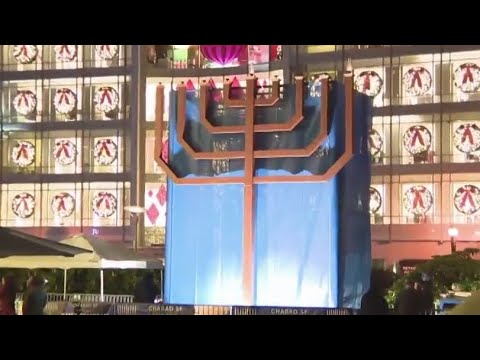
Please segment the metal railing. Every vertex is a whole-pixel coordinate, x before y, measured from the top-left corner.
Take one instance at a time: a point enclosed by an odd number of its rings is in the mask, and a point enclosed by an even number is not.
[[[104,301],[101,301],[101,294],[67,294],[64,301],[64,294],[54,293],[49,293],[47,296],[47,304],[44,311],[45,315],[210,315],[219,316],[232,315],[343,315],[353,315],[352,309],[277,307],[220,306],[204,305],[149,304],[134,303],[134,297],[130,295],[104,295]],[[23,293],[18,293],[16,301],[16,311],[18,315],[22,314]]]
[[[64,314],[72,315],[76,314],[81,315],[91,315],[95,314],[102,315],[215,315],[221,315],[225,316],[232,315],[317,315],[321,316],[330,315],[353,315],[353,312],[349,309],[299,308],[261,307],[204,306],[180,305],[167,305],[133,303],[125,304],[117,304],[95,303],[97,304],[76,303],[69,306],[64,306],[56,305],[51,307],[52,311],[57,310],[64,309]]]
[[[78,294],[72,293],[66,294],[64,299],[64,294],[58,293],[47,293],[47,302],[60,302],[64,301],[71,302],[86,302],[97,303],[101,302],[101,294]],[[134,295],[117,295],[105,294],[103,297],[103,302],[108,303],[113,303],[115,304],[120,303],[134,303]],[[19,301],[23,300],[23,293],[18,293],[16,300]]]

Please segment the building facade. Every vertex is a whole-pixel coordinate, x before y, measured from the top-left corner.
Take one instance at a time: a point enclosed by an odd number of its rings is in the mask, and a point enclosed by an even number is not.
[[[407,259],[427,259],[434,255],[450,253],[449,227],[458,228],[457,249],[477,248],[480,235],[478,228],[480,203],[480,166],[479,161],[480,139],[479,124],[480,47],[472,45],[417,45],[413,46],[369,45],[309,45],[295,48],[295,63],[292,67],[300,68],[310,76],[325,73],[333,77],[342,72],[350,58],[355,72],[357,90],[372,97],[374,108],[372,129],[369,140],[370,150],[373,164],[370,208],[372,223],[373,258],[387,264]]]
[[[225,78],[231,78],[237,86],[242,86],[248,73],[254,71],[259,79],[258,86],[266,91],[274,77],[290,83],[296,74],[304,75],[313,82],[321,76],[339,78],[349,63],[354,67],[356,89],[370,96],[374,104],[372,129],[369,141],[373,165],[371,196],[373,259],[389,264],[405,259],[421,259],[450,252],[448,228],[454,225],[459,231],[457,248],[477,247],[480,232],[477,228],[480,217],[480,119],[480,46],[469,45],[250,45],[225,66],[211,60],[216,54],[205,57],[198,45],[96,45],[92,46],[74,45],[2,45],[1,62],[2,109],[1,128],[2,154],[0,206],[2,210],[1,225],[23,227],[25,231],[57,238],[80,232],[130,244],[136,238],[141,247],[159,246],[164,242],[166,200],[166,178],[153,159],[155,90],[159,81],[166,86],[166,96],[181,80],[193,91],[204,81],[214,88],[221,88]],[[140,205],[146,209],[137,226],[123,209],[124,205]],[[168,122],[168,105],[163,118]]]
[[[135,106],[132,107],[132,47],[123,45],[2,45],[1,58],[1,145],[2,153],[0,206],[1,210],[0,226],[17,227],[26,232],[55,239],[61,239],[71,235],[82,233],[117,241],[131,241],[129,214],[124,214],[123,207],[131,202],[131,188],[136,176],[132,169],[132,122],[135,118]]]

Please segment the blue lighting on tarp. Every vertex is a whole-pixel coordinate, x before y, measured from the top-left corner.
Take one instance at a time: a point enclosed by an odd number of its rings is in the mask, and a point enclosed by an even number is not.
[[[355,157],[341,173],[326,183],[256,184],[255,229],[255,306],[333,307],[358,307],[360,298],[368,285],[370,269],[370,234],[368,208],[370,173],[366,146],[370,106],[366,97],[356,94],[354,127],[355,141]],[[243,185],[178,185],[169,180],[168,189],[165,302],[179,304],[242,305]],[[301,174],[322,173],[342,154],[344,146],[344,91],[342,85],[336,83],[330,96],[330,132],[325,145],[307,159],[263,159],[257,162],[256,175]],[[172,92],[170,108],[170,164],[176,173],[186,177],[197,176],[238,176],[243,174],[243,162],[238,160],[228,162],[194,161],[185,153],[176,139],[176,93]],[[303,148],[319,130],[318,121],[320,102],[319,97],[308,97],[305,101],[305,118],[300,126],[292,133],[257,136],[254,142],[262,148]],[[213,144],[220,143],[229,149],[242,149],[243,139],[241,135],[213,136],[200,126],[198,99],[193,96],[187,96],[187,137],[190,144],[201,151],[211,151]],[[256,116],[264,121],[290,118],[295,98],[291,95],[282,107],[284,113],[274,109],[261,109]],[[228,113],[230,123],[240,121],[241,112]],[[290,84],[285,91],[294,93]],[[219,121],[212,112],[209,118]]]

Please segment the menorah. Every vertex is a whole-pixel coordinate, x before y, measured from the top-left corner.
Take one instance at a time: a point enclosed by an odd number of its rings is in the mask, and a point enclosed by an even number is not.
[[[321,107],[319,118],[320,131],[307,147],[299,149],[257,149],[255,142],[255,134],[289,132],[296,128],[304,118],[304,98],[305,82],[302,76],[295,77],[295,112],[288,121],[279,123],[255,123],[255,109],[259,107],[275,107],[282,97],[279,79],[273,79],[270,96],[260,96],[257,92],[257,78],[251,74],[246,78],[246,91],[244,99],[231,99],[232,81],[227,78],[223,85],[224,108],[245,108],[245,122],[240,125],[220,125],[212,123],[208,118],[207,111],[210,90],[206,80],[200,85],[199,100],[200,123],[211,134],[244,134],[244,149],[232,151],[197,151],[186,139],[186,121],[187,88],[183,82],[177,85],[176,130],[176,140],[187,154],[194,160],[223,160],[242,159],[244,163],[243,176],[179,177],[161,156],[163,143],[165,98],[163,84],[158,84],[156,92],[155,127],[155,161],[173,182],[180,185],[204,185],[243,184],[243,276],[242,280],[244,300],[245,304],[252,304],[254,281],[254,223],[255,185],[271,183],[307,183],[328,181],[337,175],[353,157],[353,106],[354,100],[353,71],[347,71],[343,77],[345,92],[345,150],[323,174],[257,176],[255,164],[257,159],[291,158],[306,158],[312,156],[322,145],[329,136],[328,122],[329,98],[329,79],[321,79]]]

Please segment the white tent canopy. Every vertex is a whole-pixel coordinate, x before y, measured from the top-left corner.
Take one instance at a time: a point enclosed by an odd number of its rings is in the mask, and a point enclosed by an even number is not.
[[[101,296],[103,299],[103,269],[162,269],[164,264],[163,260],[140,255],[131,250],[119,245],[110,243],[102,240],[81,235],[77,235],[61,241],[61,243],[92,251],[91,253],[85,253],[76,255],[72,257],[56,256],[13,256],[0,258],[0,268],[46,269],[65,269],[64,290],[64,295],[66,295],[66,272],[70,269],[100,269],[100,285]]]
[[[163,267],[163,260],[140,255],[132,251],[121,246],[94,238],[86,237],[82,235],[77,235],[61,241],[61,243],[92,251],[92,253],[79,254],[72,257],[56,256],[13,256],[4,258],[0,258],[0,268],[16,268],[35,269],[39,268],[48,269],[118,269],[158,269]]]

